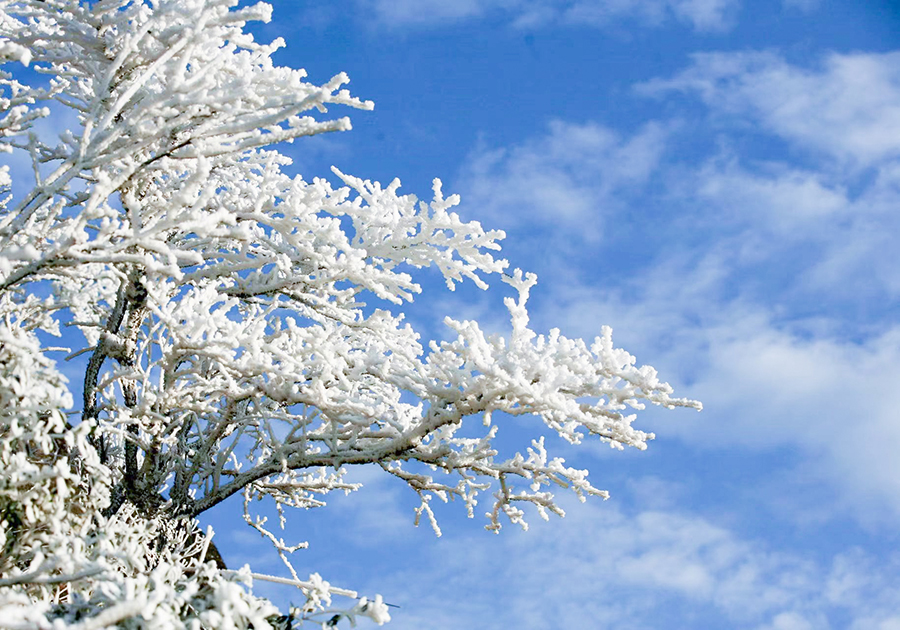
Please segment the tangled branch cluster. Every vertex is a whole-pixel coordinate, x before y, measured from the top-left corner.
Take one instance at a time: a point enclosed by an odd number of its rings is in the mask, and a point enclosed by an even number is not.
[[[499,532],[504,519],[525,526],[523,504],[562,515],[548,487],[570,488],[580,496],[606,496],[537,439],[526,453],[501,456],[491,442],[511,416],[533,416],[570,443],[591,435],[616,447],[644,447],[653,436],[631,427],[643,404],[700,407],[693,401],[671,397],[671,388],[613,344],[609,328],[592,343],[529,330],[526,302],[536,279],[493,257],[504,234],[461,219],[436,179],[430,203],[400,193],[398,180],[385,187],[333,170],[340,185],[285,174],[289,160],[273,147],[300,137],[350,128],[349,119],[322,116],[333,105],[372,109],[343,89],[343,73],[321,86],[305,82],[305,71],[274,66],[270,55],[284,43],[258,44],[243,29],[247,20],[269,20],[267,4],[236,8],[237,0],[0,0],[0,149],[31,163],[34,182],[27,190],[1,168],[0,258],[0,617],[8,627],[43,628],[60,619],[79,628],[124,627],[265,628],[285,621],[271,604],[248,592],[249,571],[226,571],[211,561],[209,540],[196,532],[195,517],[233,495],[244,493],[247,522],[271,539],[307,598],[300,619],[390,619],[382,599],[361,600],[336,613],[329,608],[332,594],[355,596],[314,576],[302,581],[286,557],[291,550],[250,510],[255,498],[270,497],[278,507],[321,507],[330,492],[354,492],[359,486],[343,480],[348,466],[376,464],[420,495],[420,510],[440,532],[430,502],[459,497],[473,515],[482,494],[494,490],[486,527]],[[445,320],[455,339],[424,345],[401,311],[422,289],[411,273],[428,265],[438,268],[450,289],[465,280],[487,289],[487,277],[500,275],[515,293],[505,301],[511,320],[510,336],[486,335],[474,321]],[[55,364],[45,357],[49,336],[59,336],[61,323],[86,357],[79,410]],[[51,115],[76,129],[49,139],[38,121]],[[478,439],[459,434],[472,420],[484,430]]]

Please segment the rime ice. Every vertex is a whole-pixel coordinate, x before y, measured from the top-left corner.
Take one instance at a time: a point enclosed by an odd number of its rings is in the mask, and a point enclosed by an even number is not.
[[[401,480],[422,499],[418,511],[440,533],[432,503],[459,498],[471,517],[483,492],[492,497],[485,527],[498,532],[505,520],[526,527],[526,510],[563,515],[550,489],[567,488],[581,496],[607,496],[536,438],[526,453],[501,454],[491,444],[510,416],[530,416],[572,444],[590,438],[643,449],[652,436],[631,426],[643,403],[698,408],[613,344],[608,327],[593,343],[530,330],[526,305],[537,279],[496,257],[504,234],[460,218],[457,195],[446,196],[435,179],[430,202],[401,193],[398,180],[384,186],[334,170],[330,180],[291,175],[277,144],[311,135],[351,129],[348,118],[328,118],[330,107],[373,108],[346,92],[343,72],[321,86],[305,82],[305,71],[273,66],[270,55],[284,43],[258,44],[242,29],[247,20],[269,20],[270,8],[263,4],[237,9],[237,0],[175,0],[141,1],[0,0],[0,148],[32,163],[34,182],[22,197],[12,200],[9,172],[0,170],[0,545],[0,620],[26,628],[82,620],[83,627],[264,628],[279,621],[279,612],[245,587],[259,577],[249,569],[228,572],[208,561],[211,541],[198,533],[193,518],[234,494],[244,494],[246,522],[271,540],[306,599],[299,620],[367,617],[380,624],[391,619],[380,595],[368,599],[332,586],[317,574],[301,580],[288,556],[305,545],[286,543],[253,510],[254,498],[273,499],[283,523],[287,508],[322,508],[331,492],[354,492],[359,486],[343,479],[348,467],[372,463]],[[451,290],[460,283],[508,285],[509,335],[486,335],[476,322],[446,318],[451,340],[424,344],[401,310],[422,292],[414,271],[433,265]],[[56,365],[45,357],[38,331],[58,335],[61,321],[81,335],[71,356],[87,359],[78,402],[72,400]],[[76,122],[56,139],[38,134],[35,120],[52,115]],[[27,63],[51,79],[32,87],[33,74],[16,72]],[[351,605],[332,610],[332,595],[353,597]],[[470,425],[482,430],[481,437],[460,437],[459,429]]]

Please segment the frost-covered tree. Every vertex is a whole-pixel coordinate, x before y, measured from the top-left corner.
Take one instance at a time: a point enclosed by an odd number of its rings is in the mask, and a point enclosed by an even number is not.
[[[319,86],[305,82],[305,71],[272,65],[271,54],[284,43],[259,44],[243,29],[247,20],[269,20],[269,5],[237,7],[237,0],[0,0],[0,148],[10,164],[31,166],[31,181],[12,181],[9,166],[0,167],[0,553],[0,624],[4,627],[264,628],[289,622],[268,602],[250,594],[251,568],[225,570],[194,518],[233,495],[244,494],[246,522],[271,539],[307,599],[294,616],[324,623],[366,615],[380,624],[390,618],[383,601],[359,598],[335,613],[330,596],[356,594],[332,587],[316,574],[301,578],[291,567],[286,546],[250,508],[265,497],[282,509],[324,507],[329,493],[359,489],[343,477],[349,466],[374,465],[405,483],[421,499],[419,510],[438,531],[431,501],[457,499],[472,516],[487,494],[487,529],[499,531],[504,520],[524,525],[525,507],[563,515],[548,487],[569,488],[581,497],[606,495],[536,440],[526,453],[499,453],[491,443],[510,416],[530,416],[573,444],[590,438],[642,449],[653,436],[632,427],[631,410],[653,405],[700,407],[696,402],[672,397],[670,387],[612,343],[608,327],[591,343],[530,330],[525,303],[536,279],[495,257],[504,234],[461,219],[436,179],[430,203],[399,194],[399,181],[385,187],[334,170],[330,180],[287,175],[290,162],[276,147],[304,136],[351,129],[348,118],[327,118],[328,107],[373,108],[344,90],[344,73]],[[412,272],[430,266],[438,268],[450,289],[464,281],[485,289],[493,276],[510,286],[508,336],[486,335],[476,322],[447,319],[448,341],[423,343],[402,312],[421,290]],[[73,365],[83,365],[83,379],[68,383],[48,354],[64,344]]]

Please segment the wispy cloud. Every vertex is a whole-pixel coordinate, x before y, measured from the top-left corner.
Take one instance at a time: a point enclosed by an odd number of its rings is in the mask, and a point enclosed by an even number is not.
[[[723,449],[797,449],[805,474],[779,482],[802,494],[817,486],[816,499],[826,499],[833,515],[850,516],[865,524],[894,524],[900,516],[900,464],[893,455],[900,447],[900,430],[895,419],[900,397],[894,386],[900,376],[900,327],[862,344],[833,338],[804,339],[759,321],[726,326],[704,332],[708,363],[700,378],[691,387],[691,393],[703,399],[710,417],[702,421],[689,417],[671,428],[688,444]],[[756,473],[762,482],[771,474],[784,478],[784,472],[760,470]],[[797,509],[811,508],[809,502],[797,501]]]
[[[802,476],[787,468],[753,470],[759,485],[790,475],[779,485],[800,496],[814,488],[817,500],[796,501],[794,518],[803,519],[802,511],[819,510],[818,519],[846,513],[865,525],[892,523],[900,517],[900,466],[891,454],[900,451],[896,414],[900,401],[894,383],[900,381],[900,333],[895,316],[900,290],[900,266],[889,243],[900,228],[900,126],[900,74],[894,69],[895,55],[831,55],[816,70],[794,66],[772,52],[697,56],[688,71],[643,85],[641,91],[662,96],[677,90],[699,95],[706,107],[685,112],[679,125],[653,120],[629,136],[596,122],[575,124],[557,121],[545,133],[511,148],[476,151],[462,178],[464,198],[507,228],[545,226],[559,242],[538,237],[559,255],[544,267],[532,303],[535,323],[551,322],[572,336],[594,336],[602,323],[614,326],[618,342],[658,368],[685,394],[704,400],[704,414],[682,417],[658,430],[665,437],[681,439],[689,448],[764,453],[788,448],[795,456],[787,466],[803,465]],[[740,140],[752,135],[755,142],[806,154],[798,163],[742,151]],[[713,119],[716,137],[707,154],[678,150]],[[603,276],[605,255],[630,256],[639,261],[617,277]],[[790,611],[770,627],[791,623]],[[813,503],[829,496],[824,512]],[[548,255],[534,251],[534,262]]]
[[[741,166],[737,160],[713,159],[696,173],[695,194],[703,203],[729,211],[724,217],[720,213],[716,219],[731,222],[734,227],[752,225],[762,230],[776,233],[782,238],[793,240],[811,237],[810,231],[821,233],[822,229],[846,218],[852,209],[845,186],[839,183],[833,184],[820,173],[790,167],[783,163],[771,163],[752,171]]]
[[[479,16],[505,3],[494,0],[452,0],[448,1],[432,0],[359,0],[359,4],[366,10],[372,13],[381,25],[395,27],[404,27],[446,23]]]
[[[518,28],[538,28],[555,24],[588,26],[603,28],[625,21],[647,27],[658,27],[672,22],[684,24],[699,32],[716,32],[730,29],[740,5],[740,0],[461,0],[427,0],[416,2],[409,0],[359,0],[360,5],[382,25],[393,27],[436,25],[489,15],[496,15]]]
[[[821,0],[782,0],[783,6],[788,9],[794,9],[809,13],[817,9],[821,5]]]
[[[674,91],[696,93],[711,110],[726,116],[755,120],[771,131],[803,148],[862,166],[869,166],[885,159],[900,156],[900,52],[881,54],[829,54],[819,68],[809,69],[789,64],[784,58],[773,52],[751,52],[747,53],[705,53],[694,55],[692,66],[672,79],[660,79],[645,83],[637,88],[642,94],[664,96]]]
[[[584,0],[573,4],[559,11],[559,18],[565,22],[605,26],[616,20],[631,19],[643,24],[653,26],[660,26],[673,19],[690,26],[695,30],[703,32],[728,30],[732,24],[740,4],[739,0],[653,0],[638,2],[631,0]]]
[[[742,146],[732,139],[754,134],[756,141],[772,147],[766,159],[729,147],[706,159],[701,169],[686,163],[677,197],[696,212],[703,228],[712,230],[743,258],[729,262],[737,269],[752,256],[767,283],[780,284],[795,292],[794,299],[818,300],[824,307],[866,303],[866,316],[885,311],[900,294],[900,262],[884,253],[890,249],[890,235],[900,230],[900,216],[896,212],[900,187],[900,54],[831,54],[812,69],[791,64],[771,52],[697,55],[690,67],[673,78],[645,82],[637,91],[664,97],[677,90],[700,98],[709,111],[697,121],[697,127],[714,125],[719,146]],[[791,273],[779,280],[776,265]],[[800,156],[792,165],[785,160]]]
[[[444,538],[410,563],[400,566],[372,587],[382,592],[402,594],[403,601],[416,601],[416,612],[400,607],[393,622],[398,629],[417,628],[486,627],[483,620],[490,619],[491,627],[539,628],[562,627],[625,629],[658,628],[660,619],[668,619],[672,627],[795,628],[829,628],[828,617],[838,615],[861,627],[861,623],[890,624],[900,601],[889,566],[853,548],[815,562],[796,553],[778,550],[764,540],[743,537],[730,529],[683,510],[629,512],[607,502],[573,506],[565,520],[548,524],[538,523],[528,532],[511,531],[498,537],[474,535]],[[430,567],[426,575],[418,567]],[[456,597],[447,599],[451,588]]]
[[[628,137],[594,122],[580,124],[558,121],[550,122],[546,133],[517,146],[497,149],[482,147],[472,152],[461,174],[461,186],[465,192],[465,200],[486,222],[506,229],[520,225],[551,225],[561,233],[577,230],[583,238],[596,239],[602,229],[602,216],[597,209],[616,203],[616,192],[623,188],[643,185],[654,171],[665,147],[668,131],[662,124],[650,123]]]

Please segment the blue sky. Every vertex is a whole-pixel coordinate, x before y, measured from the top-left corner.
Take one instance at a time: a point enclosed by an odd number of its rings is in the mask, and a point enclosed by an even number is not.
[[[900,522],[900,259],[895,252],[900,217],[900,11],[888,1],[742,0],[364,0],[315,4],[276,0],[274,22],[255,29],[261,39],[286,38],[279,62],[306,68],[314,81],[348,71],[353,94],[376,102],[375,112],[352,113],[354,131],[298,143],[289,150],[304,177],[325,175],[330,164],[361,177],[386,181],[399,176],[406,190],[427,197],[433,176],[463,197],[462,215],[507,231],[505,257],[540,276],[530,304],[536,330],[560,326],[566,335],[593,337],[604,323],[613,326],[616,342],[659,369],[680,395],[702,399],[705,411],[648,412],[639,423],[659,436],[646,452],[613,452],[598,443],[564,450],[569,463],[590,469],[595,484],[612,492],[609,502],[567,503],[567,517],[491,535],[459,505],[439,506],[443,537],[413,526],[413,495],[366,469],[354,474],[368,485],[355,495],[294,518],[286,537],[311,542],[296,564],[337,584],[383,595],[394,604],[394,628],[747,628],[773,630],[900,628],[898,529]],[[449,294],[435,281],[420,299],[411,316],[425,333],[440,336],[443,314],[474,316],[499,331],[505,324],[500,287],[486,294],[471,288]],[[278,572],[256,533],[235,528],[234,504],[211,514],[227,561]],[[504,426],[506,445],[519,448],[542,430],[539,422]],[[291,592],[270,591],[283,602]]]
[[[428,199],[434,176],[463,198],[460,215],[506,231],[505,258],[540,277],[529,303],[534,329],[591,338],[611,324],[616,343],[657,368],[679,395],[703,400],[704,412],[647,410],[635,425],[658,435],[646,452],[616,452],[599,443],[553,447],[613,497],[584,504],[562,499],[568,516],[545,523],[532,513],[527,533],[508,525],[498,537],[484,530],[484,518],[467,519],[462,504],[436,506],[444,536],[413,525],[416,497],[396,480],[364,468],[351,474],[366,487],[323,508],[290,515],[287,542],[309,541],[311,547],[294,555],[300,575],[316,571],[334,584],[391,601],[394,629],[698,628],[899,630],[900,620],[900,259],[894,246],[900,229],[900,12],[890,0],[342,0],[325,3],[274,0],[274,21],[252,27],[259,40],[286,39],[278,63],[306,68],[315,83],[346,70],[353,95],[376,102],[374,112],[350,111],[354,131],[302,140],[286,148],[303,177],[327,176],[331,165],[359,177],[387,182],[399,176],[406,191]],[[426,287],[409,316],[426,336],[441,337],[443,315],[477,318],[488,330],[507,328],[503,284],[485,293],[469,285],[450,294],[437,276],[424,273]],[[259,573],[284,573],[270,544],[241,522],[239,501],[230,501],[205,516],[230,567],[248,563]],[[519,450],[544,431],[540,420],[503,424],[501,446]],[[299,598],[290,590],[259,586],[282,605]]]
[[[703,400],[704,412],[648,410],[637,424],[658,434],[647,452],[613,452],[599,443],[563,449],[569,463],[591,470],[593,483],[613,493],[609,502],[564,503],[568,516],[545,523],[533,515],[528,533],[509,527],[495,537],[456,505],[438,506],[444,537],[413,525],[413,495],[367,469],[353,473],[367,487],[320,510],[295,515],[286,537],[311,543],[297,558],[297,568],[393,602],[394,628],[745,628],[776,630],[900,628],[900,536],[900,261],[895,248],[900,222],[900,12],[890,1],[742,0],[364,0],[318,3],[280,0],[271,24],[254,27],[259,39],[286,38],[279,62],[307,69],[315,82],[346,70],[354,95],[375,101],[375,112],[353,112],[354,131],[300,142],[289,149],[299,174],[324,177],[332,164],[353,175],[387,182],[399,176],[406,190],[427,198],[433,176],[462,197],[461,215],[506,231],[505,257],[540,276],[529,303],[536,331],[559,326],[566,335],[592,337],[609,323],[617,343],[659,369],[680,395]],[[487,328],[504,329],[503,289],[447,291],[434,281],[410,314],[424,333],[440,337],[443,314],[478,318]],[[256,533],[239,528],[236,503],[209,515],[227,561],[277,573],[279,563]],[[504,426],[505,446],[520,448],[542,431],[539,421]],[[285,603],[292,593],[272,590],[273,597]]]

